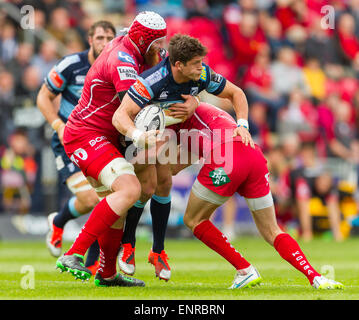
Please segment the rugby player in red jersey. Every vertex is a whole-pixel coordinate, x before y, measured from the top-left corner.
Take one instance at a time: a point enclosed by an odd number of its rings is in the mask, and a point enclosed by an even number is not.
[[[65,150],[70,159],[78,165],[98,194],[102,199],[94,209],[79,235],[69,250],[63,256],[59,258],[56,265],[63,271],[69,271],[82,280],[88,279],[91,275],[88,269],[83,266],[83,256],[91,244],[97,239],[100,247],[100,267],[95,278],[95,284],[102,286],[144,286],[142,281],[122,276],[116,272],[116,259],[121,243],[123,232],[123,223],[128,210],[140,199],[142,186],[142,194],[146,192],[146,177],[150,176],[147,171],[140,185],[139,179],[142,172],[135,172],[134,166],[125,160],[120,150],[118,130],[112,125],[112,118],[128,88],[134,83],[138,74],[147,68],[159,62],[159,53],[163,46],[166,33],[166,24],[162,17],[153,12],[142,12],[137,15],[130,27],[127,34],[116,38],[109,43],[94,63],[87,74],[82,94],[78,104],[71,114],[66,125],[63,138]],[[146,142],[156,136],[156,132],[149,132],[141,138]]]
[[[54,130],[51,142],[51,146],[56,160],[56,165],[61,181],[66,184],[73,195],[58,212],[51,213],[48,217],[49,227],[49,231],[46,237],[46,244],[51,254],[55,257],[60,257],[62,249],[62,239],[65,226],[67,222],[80,216],[89,213],[98,202],[98,196],[78,167],[73,164],[66,154],[62,142],[65,125],[69,116],[80,98],[86,75],[92,64],[100,54],[108,42],[115,38],[116,34],[116,30],[112,23],[107,21],[98,21],[89,28],[88,37],[90,48],[82,52],[76,53],[63,57],[51,70],[46,77],[37,97],[37,106]],[[99,247],[96,241],[90,248],[87,254],[86,265],[95,274],[98,268]],[[58,109],[53,102],[60,93],[61,97],[60,107]]]
[[[247,118],[248,105],[242,90],[212,71],[202,62],[206,51],[198,40],[184,35],[176,35],[170,42],[168,59],[143,73],[129,90],[115,114],[113,122],[118,130],[129,137],[142,137],[145,133],[138,132],[131,119],[148,103],[158,102],[164,89],[169,102],[182,93],[205,90],[220,97],[231,99],[237,118],[237,122],[226,112],[207,104],[200,104],[192,116],[183,122],[171,127],[178,133],[185,130],[193,140],[193,131],[198,137],[198,155],[204,158],[204,164],[192,188],[184,218],[184,222],[192,231],[195,236],[210,248],[222,256],[236,268],[237,272],[231,288],[241,288],[253,286],[262,281],[258,272],[229,242],[220,230],[216,228],[209,219],[216,209],[237,192],[245,198],[258,229],[264,239],[276,249],[280,256],[305,275],[315,289],[340,289],[344,286],[340,283],[326,278],[318,273],[310,264],[298,244],[291,236],[280,229],[276,220],[272,197],[269,186],[269,174],[265,159],[259,147],[254,144],[250,136]],[[157,77],[155,82],[151,76],[160,68],[163,77]],[[188,165],[179,163],[177,171]],[[165,82],[173,84],[162,88]],[[193,143],[188,143],[191,153]]]

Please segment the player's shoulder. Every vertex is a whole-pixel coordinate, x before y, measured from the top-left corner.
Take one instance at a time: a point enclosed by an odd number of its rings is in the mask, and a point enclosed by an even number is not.
[[[164,82],[166,82],[171,73],[168,57],[166,57],[160,62],[155,66],[141,73],[140,77],[151,87],[156,86],[162,86]]]
[[[136,57],[132,50],[127,46],[125,44],[125,40],[123,36],[119,36],[112,40],[112,41],[108,46],[109,53],[108,62],[113,65],[124,65],[131,66],[136,68],[138,67],[138,63],[136,59]]]
[[[86,64],[89,64],[88,59],[88,50],[84,51],[70,54],[65,56],[56,64],[56,68],[57,72],[63,72],[66,70],[71,70],[75,69],[79,66],[82,66]]]

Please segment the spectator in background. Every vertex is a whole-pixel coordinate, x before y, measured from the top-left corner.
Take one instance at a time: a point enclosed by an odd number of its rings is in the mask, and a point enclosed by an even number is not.
[[[248,100],[250,104],[258,103],[262,103],[268,108],[267,112],[268,114],[269,128],[271,131],[275,131],[278,111],[285,105],[286,99],[278,94],[273,88],[273,79],[270,67],[270,59],[268,51],[262,51],[256,56],[253,64],[248,68],[243,77],[243,88],[246,92]]]
[[[277,219],[279,223],[283,230],[287,230],[287,225],[292,222],[294,215],[292,211],[292,205],[290,197],[290,191],[287,180],[290,168],[289,164],[283,153],[280,145],[277,145],[268,150],[266,154],[266,157],[268,161],[268,168],[270,172],[269,181],[271,190],[273,197],[274,202],[276,209]]]
[[[358,38],[359,36],[359,0],[349,0],[348,7],[349,11],[353,17],[355,21],[355,33]]]
[[[311,199],[316,198],[320,200],[322,207],[326,209],[324,213],[320,212],[321,215],[327,213],[330,224],[331,230],[336,241],[341,241],[343,237],[340,230],[340,214],[337,190],[330,172],[325,171],[316,154],[314,144],[310,143],[302,144],[300,155],[301,165],[290,172],[290,185],[292,192],[293,200],[295,201],[301,230],[301,236],[304,241],[312,241],[313,235],[312,214],[314,213],[310,205]]]
[[[14,58],[15,55],[18,47],[16,36],[16,29],[15,27],[12,23],[8,22],[1,26],[0,33],[0,60],[4,62],[5,63],[9,61]]]
[[[15,79],[15,82],[17,86],[21,81],[24,69],[30,66],[31,62],[34,52],[34,47],[31,43],[21,42],[23,43],[19,43],[17,51],[15,57],[7,63],[6,67],[9,72],[11,72]]]
[[[13,74],[5,70],[0,70],[0,146],[7,144],[7,138],[14,128],[13,113],[12,115],[14,100],[15,102],[15,80]]]
[[[258,144],[264,152],[268,151],[272,147],[273,143],[270,128],[268,124],[267,117],[267,107],[263,104],[258,102],[250,105],[249,111],[249,115],[248,119],[250,124],[250,130],[252,137],[256,144]]]
[[[13,132],[9,138],[9,146],[1,156],[1,183],[3,198],[3,207],[7,210],[14,213],[23,214],[28,213],[31,205],[31,194],[36,175],[37,167],[36,163],[33,158],[34,154],[34,149],[29,141],[25,131],[18,129]]]
[[[74,41],[75,38],[79,43],[84,42],[80,35],[75,29],[71,27],[70,18],[69,12],[63,7],[56,7],[51,13],[50,17],[50,21],[47,28],[48,32],[56,39],[61,42],[65,45],[70,41]]]
[[[334,115],[334,123],[333,138],[331,139],[329,147],[332,155],[345,161],[348,161],[359,165],[359,158],[357,153],[359,141],[357,140],[355,128],[351,123],[352,109],[350,105],[347,101],[341,100],[339,104],[333,109]]]
[[[317,59],[321,64],[322,67],[330,63],[336,63],[340,62],[340,54],[334,40],[333,39],[328,31],[323,28],[321,24],[321,19],[317,16],[311,23],[308,29],[308,37],[304,45],[304,51],[303,53],[304,59],[313,58]]]
[[[258,23],[258,16],[250,12],[244,12],[237,17],[233,13],[225,15],[225,22],[231,48],[233,52],[235,67],[245,69],[254,62],[256,55],[264,50],[268,50],[268,46],[264,34],[260,29]]]
[[[52,40],[47,40],[42,43],[39,50],[39,53],[34,56],[31,62],[31,64],[37,68],[40,72],[40,79],[44,79],[53,66],[55,65],[58,59],[58,54],[57,45],[56,41]]]
[[[351,121],[352,117],[352,108],[350,104],[344,100],[336,93],[332,93],[327,98],[318,108],[318,122],[320,133],[319,138],[319,151],[327,157],[332,157],[355,163],[358,163],[358,158],[355,152],[357,144],[356,133],[354,125]]]
[[[283,47],[290,47],[293,45],[292,44],[283,33],[282,26],[278,19],[270,17],[270,18],[266,19],[265,25],[265,29],[264,29],[267,41],[269,45],[271,54],[271,59],[275,59],[278,55],[278,51]]]
[[[287,163],[290,168],[294,168],[297,164],[298,160],[298,155],[300,151],[302,144],[302,143],[299,137],[296,133],[287,133],[285,134],[280,136],[278,143],[279,146]]]
[[[23,106],[30,103],[30,106],[35,106],[37,94],[41,83],[42,78],[41,77],[41,73],[38,67],[31,65],[24,70],[22,80],[16,89],[16,94],[18,103],[19,103]],[[29,103],[25,102],[29,100]]]
[[[305,0],[277,0],[276,3],[275,16],[280,22],[284,31],[284,32],[288,32],[292,28],[300,28],[304,29],[308,26],[310,17],[309,11]]]
[[[321,68],[319,60],[313,57],[307,59],[304,68],[303,66],[303,71],[305,79],[309,87],[310,91],[310,96],[314,104],[318,104],[321,100],[325,98],[326,92],[326,77],[325,73]]]
[[[353,96],[352,103],[354,110],[354,117],[353,121],[354,127],[356,130],[356,136],[359,141],[359,91],[356,91],[355,95]]]
[[[279,94],[284,97],[288,99],[291,92],[295,89],[300,89],[307,96],[311,93],[305,79],[303,71],[297,64],[296,55],[295,51],[289,47],[284,47],[279,50],[277,60],[274,61],[271,66],[271,72],[273,79],[273,89]]]
[[[317,116],[318,118],[317,112],[315,108],[311,103],[303,94],[301,90],[297,89],[293,89],[290,94],[289,98],[289,102],[287,107],[283,109],[278,120],[278,131],[279,135],[284,135],[292,133],[297,134],[302,142],[313,142],[316,140],[318,133],[317,127],[318,121]]]
[[[355,34],[355,21],[353,16],[349,13],[344,13],[338,18],[338,22],[336,28],[336,37],[342,56],[342,62],[346,65],[350,66],[354,60],[359,60],[359,41]]]

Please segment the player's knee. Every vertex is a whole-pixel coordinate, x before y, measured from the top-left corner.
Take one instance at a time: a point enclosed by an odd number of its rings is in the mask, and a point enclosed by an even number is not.
[[[140,199],[142,202],[146,202],[154,195],[156,188],[155,186],[147,186],[149,185],[142,187],[141,192]]]
[[[146,202],[152,197],[156,190],[157,184],[157,183],[156,179],[152,180],[151,179],[147,179],[146,181],[141,182],[141,196],[140,198],[142,202]]]
[[[170,176],[163,177],[160,179],[158,179],[158,181],[156,189],[156,194],[162,196],[166,196],[170,193],[172,186],[172,175]]]
[[[131,184],[128,189],[127,187],[125,190],[126,190],[126,197],[128,197],[133,204],[140,198],[142,190],[140,182],[136,179],[137,180],[131,181]]]
[[[183,220],[183,224],[184,222],[185,226],[192,230],[192,219],[185,215],[184,214]]]
[[[186,226],[187,227],[193,232],[195,228],[201,221],[199,221],[196,219],[190,216],[185,214],[183,218],[183,221]]]
[[[94,193],[93,191],[93,194],[91,191],[91,194],[89,194],[86,200],[86,203],[90,211],[91,210],[99,203],[99,198],[95,191]]]
[[[141,186],[137,179],[129,183],[127,183],[125,188],[121,188],[114,192],[116,193],[115,198],[116,198],[118,202],[126,202],[127,206],[131,207],[132,206],[133,206],[140,197],[141,195]]]

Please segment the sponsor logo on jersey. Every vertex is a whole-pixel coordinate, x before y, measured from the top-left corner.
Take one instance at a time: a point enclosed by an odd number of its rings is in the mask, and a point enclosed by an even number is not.
[[[205,66],[202,66],[202,72],[200,78],[201,80],[206,81],[207,77],[207,73],[206,68]]]
[[[211,81],[213,82],[220,83],[222,81],[223,77],[223,76],[212,71],[211,74]]]
[[[118,66],[117,69],[119,74],[120,80],[136,80],[137,76],[137,72],[136,71],[133,67],[123,66]]]
[[[161,92],[161,93],[158,99],[166,99],[168,96],[169,92],[168,91],[165,91]]]
[[[192,87],[190,91],[190,95],[194,96],[198,94],[199,88],[197,87]]]
[[[135,65],[136,65],[136,64],[134,60],[128,53],[121,51],[119,51],[118,54],[118,59],[123,62],[128,63]]]
[[[54,68],[50,71],[50,73],[49,77],[52,83],[56,88],[60,89],[64,83],[64,81]]]
[[[133,87],[138,94],[142,97],[148,100],[151,100],[151,96],[146,88],[142,82],[137,79],[133,86]]]
[[[98,143],[102,141],[108,139],[104,136],[98,136],[100,137],[96,137],[96,138],[89,141],[90,146],[92,146],[92,147],[96,145]]]
[[[217,187],[220,186],[221,186],[230,182],[230,180],[226,173],[222,167],[218,168],[217,169],[210,172],[209,175],[212,180],[213,185]]]
[[[158,70],[146,78],[144,79],[149,83],[147,84],[152,85],[158,82],[162,79],[163,79],[163,75],[161,74],[160,70]]]
[[[77,75],[75,78],[76,84],[84,84],[86,75]]]
[[[166,67],[161,67],[159,70],[162,76],[165,77],[167,76],[169,72],[168,71]]]

